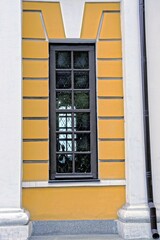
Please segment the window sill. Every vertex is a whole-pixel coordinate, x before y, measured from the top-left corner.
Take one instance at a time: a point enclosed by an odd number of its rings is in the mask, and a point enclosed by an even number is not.
[[[114,186],[125,186],[126,184],[126,180],[124,179],[117,179],[115,180],[98,180],[94,181],[76,182],[60,182],[55,181],[51,183],[50,183],[47,181],[33,181],[23,182],[22,185],[23,188],[58,188],[79,187],[97,187]]]

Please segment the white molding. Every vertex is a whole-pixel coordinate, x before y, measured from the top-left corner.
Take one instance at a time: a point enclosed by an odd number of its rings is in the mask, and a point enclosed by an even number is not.
[[[21,225],[25,225],[29,223],[29,220],[30,216],[29,212],[25,210],[20,208],[21,209],[13,208],[2,208],[4,209],[0,209],[0,226],[10,226]]]
[[[56,188],[67,187],[65,188],[74,187],[96,187],[113,186],[125,186],[126,182],[125,180],[102,180],[99,182],[83,182],[61,183],[49,183],[46,181],[37,181],[23,182],[22,185],[23,188]]]

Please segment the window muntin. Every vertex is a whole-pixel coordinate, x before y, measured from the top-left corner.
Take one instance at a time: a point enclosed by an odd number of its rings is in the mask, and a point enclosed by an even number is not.
[[[51,45],[50,46],[50,180],[59,179],[92,179],[97,178],[97,150],[96,119],[95,76],[94,45],[91,46],[87,45]]]

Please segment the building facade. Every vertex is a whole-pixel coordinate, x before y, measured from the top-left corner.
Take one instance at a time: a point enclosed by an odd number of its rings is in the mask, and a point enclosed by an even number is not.
[[[147,202],[145,172],[143,118],[141,71],[140,33],[139,24],[139,1],[113,0],[87,0],[54,0],[30,0],[21,2],[17,0],[12,3],[3,0],[0,21],[1,30],[0,34],[1,70],[1,133],[0,156],[1,162],[0,177],[1,187],[0,210],[0,239],[27,239],[33,230],[33,234],[56,233],[70,234],[89,233],[118,233],[124,238],[149,238],[151,235]],[[156,0],[146,2],[146,19],[150,117],[153,183],[154,199],[157,210],[158,227],[160,222],[159,205],[160,201],[159,190],[159,144],[158,139],[160,130],[159,123],[160,116],[157,105],[160,87],[158,77],[158,73],[160,62],[158,51],[160,47],[159,15],[160,3]]]

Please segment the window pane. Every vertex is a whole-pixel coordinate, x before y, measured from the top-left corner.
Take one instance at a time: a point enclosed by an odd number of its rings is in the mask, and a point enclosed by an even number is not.
[[[56,51],[56,68],[59,69],[67,69],[71,68],[71,52],[69,51]]]
[[[56,74],[56,88],[61,89],[66,89],[71,88],[71,72],[69,71],[62,71],[64,72],[60,71],[57,71]]]
[[[71,94],[71,92],[57,92],[56,95],[56,108],[59,109],[71,109],[72,105]]]
[[[72,131],[72,114],[70,113],[56,113],[56,131]]]
[[[72,134],[67,134],[63,133],[65,134],[57,134],[56,141],[56,148],[57,152],[62,152],[60,151],[65,152],[67,151],[68,152],[72,151]]]
[[[57,173],[72,173],[72,155],[70,154],[58,154],[56,155],[57,169]]]
[[[91,172],[91,167],[90,158],[90,154],[75,154],[75,172],[82,173],[87,173]]]
[[[74,129],[75,131],[90,130],[90,113],[75,113],[74,116]]]
[[[81,152],[86,151],[90,151],[90,134],[86,133],[78,133],[74,135],[74,143],[75,151],[83,151]]]
[[[75,72],[74,73],[74,88],[77,89],[84,89],[89,88],[89,74],[88,70],[87,72],[82,71],[78,72],[79,71]]]
[[[75,51],[74,54],[74,68],[77,69],[87,69],[89,68],[89,64],[88,51]]]
[[[81,92],[75,92],[74,95],[74,107],[77,109],[89,109],[89,92],[84,92],[85,91]]]

